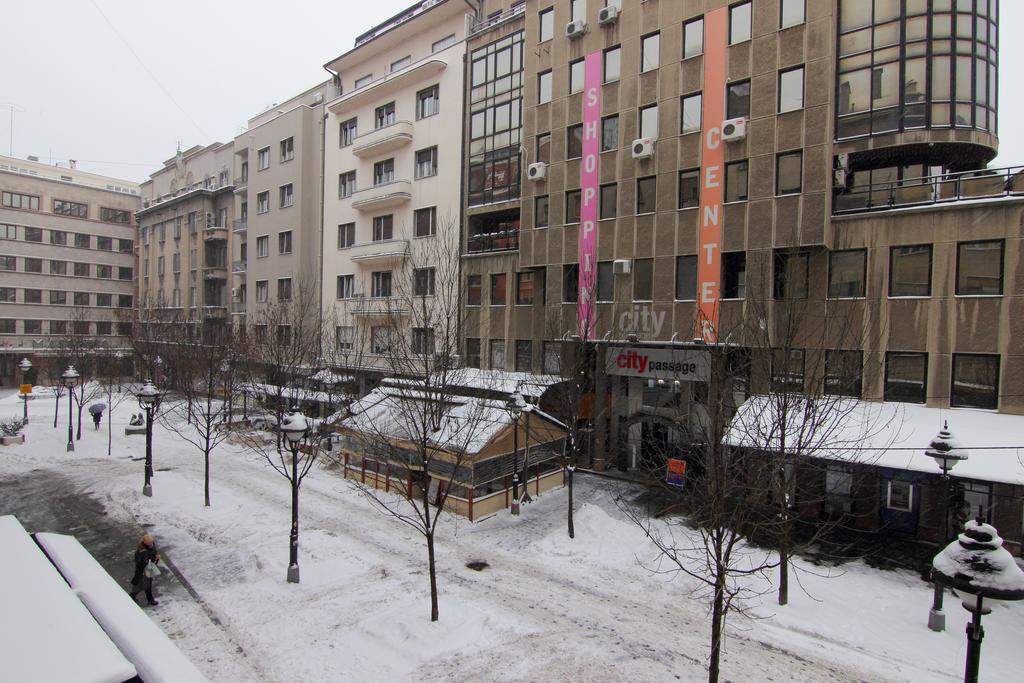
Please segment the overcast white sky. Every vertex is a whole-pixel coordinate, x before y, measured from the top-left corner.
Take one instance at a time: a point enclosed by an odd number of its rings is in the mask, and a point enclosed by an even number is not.
[[[411,0],[287,0],[174,0],[8,0],[4,5],[0,52],[0,154],[37,155],[42,161],[78,159],[80,168],[141,182],[175,151],[179,140],[183,147],[233,139],[250,116],[327,78],[322,64],[353,46],[355,36],[412,4]],[[1000,60],[1000,153],[993,165],[1024,164],[1024,127],[1014,125],[1024,117],[1024,90],[1012,65],[1024,64],[1024,1],[1002,0]],[[9,149],[11,103],[14,107],[13,149]]]

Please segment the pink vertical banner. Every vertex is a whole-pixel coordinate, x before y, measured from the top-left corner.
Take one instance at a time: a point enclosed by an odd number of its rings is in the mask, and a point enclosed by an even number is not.
[[[583,136],[581,170],[581,195],[579,245],[579,266],[578,335],[583,339],[594,339],[596,326],[596,309],[595,304],[597,268],[597,243],[600,151],[602,59],[601,50],[586,54],[585,63],[583,103]]]

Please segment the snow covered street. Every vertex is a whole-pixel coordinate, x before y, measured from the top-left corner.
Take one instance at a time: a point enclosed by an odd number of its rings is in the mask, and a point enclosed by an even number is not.
[[[300,500],[300,584],[287,584],[289,484],[258,455],[225,443],[212,457],[212,507],[203,507],[202,454],[159,425],[154,432],[154,498],[142,497],[144,437],[123,435],[135,401],[115,409],[113,456],[106,456],[106,421],[99,432],[87,425],[74,453],[64,453],[67,425],[66,405],[53,429],[53,399],[32,400],[26,445],[0,447],[0,514],[17,514],[29,531],[73,532],[109,569],[122,555],[121,583],[131,574],[129,556],[138,539],[130,531],[148,529],[199,600],[169,575],[158,579],[156,591],[162,602],[149,613],[211,680],[700,680],[705,678],[709,636],[706,603],[691,596],[691,582],[648,571],[655,549],[615,506],[616,483],[590,476],[577,477],[576,540],[565,536],[565,490],[551,491],[525,506],[519,519],[504,513],[474,524],[448,515],[438,534],[440,623],[431,624],[425,548],[420,535],[378,512],[334,470],[317,468],[305,481]],[[751,609],[761,620],[731,615],[722,658],[723,679],[741,681],[953,681],[962,679],[968,614],[952,596],[946,598],[947,631],[934,634],[925,626],[932,588],[910,572],[879,571],[851,562],[829,579],[803,572],[788,606],[779,609],[770,593]],[[997,604],[985,619],[981,680],[1014,680],[1024,660],[1018,641],[1024,628],[1024,604]],[[81,494],[84,503],[38,514],[39,496]],[[20,413],[20,402],[12,395],[0,399],[0,419]],[[40,528],[37,524],[63,516],[67,529]],[[490,565],[477,573],[464,565],[475,559]],[[111,531],[99,535],[89,530],[102,519]]]

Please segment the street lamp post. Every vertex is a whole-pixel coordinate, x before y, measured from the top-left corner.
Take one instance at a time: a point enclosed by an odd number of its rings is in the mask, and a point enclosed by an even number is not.
[[[139,404],[146,414],[146,448],[143,496],[152,497],[152,489],[151,480],[153,476],[152,455],[152,437],[153,415],[159,404],[161,396],[159,391],[153,384],[148,378],[136,395]]]
[[[22,372],[22,380],[21,384],[23,385],[27,384],[26,379],[27,374],[32,367],[32,363],[27,358],[24,358],[18,365]],[[21,396],[24,404],[23,411],[23,420],[25,424],[29,424],[29,418],[27,409],[29,397],[29,393],[22,393]]]
[[[521,393],[517,391],[510,395],[508,402],[509,410],[513,418],[513,466],[512,483],[513,489],[511,505],[511,514],[517,517],[520,513],[519,486],[518,451],[519,451],[518,436],[519,421],[524,401]]]
[[[292,454],[291,471],[292,499],[292,521],[289,540],[289,564],[287,572],[287,583],[299,583],[298,546],[298,496],[299,490],[298,467],[298,455],[300,442],[306,437],[309,429],[309,421],[300,411],[298,406],[293,406],[291,413],[283,417],[280,429],[285,433]]]
[[[69,365],[62,375],[65,386],[68,390],[69,402],[69,406],[68,410],[69,414],[67,452],[73,452],[75,449],[74,445],[73,422],[73,406],[74,388],[79,377],[79,373],[75,369],[73,365]]]
[[[948,422],[944,422],[944,426],[930,444],[925,453],[936,461],[942,473],[944,500],[943,532],[942,543],[947,543],[949,539],[949,526],[951,485],[949,473],[957,463],[968,459],[968,452],[961,447],[948,428]],[[928,622],[929,629],[939,632],[945,630],[945,615],[943,609],[944,589],[942,579],[937,573],[933,572],[933,582],[934,586],[933,603],[929,613]]]
[[[984,598],[1014,601],[1024,599],[1024,573],[1004,547],[997,530],[980,518],[975,521],[967,521],[963,533],[932,559],[933,574],[959,593],[964,608],[972,614],[972,618],[966,629],[968,639],[964,683],[977,683],[980,665],[980,651],[984,634],[980,618],[992,610],[984,604]]]
[[[230,423],[232,407],[231,399],[232,393],[229,389],[231,366],[229,362],[226,360],[221,363],[219,368],[224,377],[223,381],[224,397],[224,407],[227,410],[222,410],[222,422]]]

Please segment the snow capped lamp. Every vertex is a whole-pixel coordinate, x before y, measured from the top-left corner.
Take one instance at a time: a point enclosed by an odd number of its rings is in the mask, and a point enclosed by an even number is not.
[[[136,394],[140,406],[144,409],[152,408],[161,394],[150,379],[146,379],[143,385]]]
[[[294,406],[291,412],[282,418],[281,430],[291,444],[296,444],[305,437],[309,427],[307,418],[300,412],[298,406]]]
[[[965,609],[972,613],[972,620],[967,629],[968,644],[964,683],[977,683],[981,644],[984,634],[981,624],[981,615],[992,611],[984,605],[985,598],[1014,601],[1024,599],[1024,573],[1009,552],[1005,549],[996,529],[980,519],[976,521],[967,521],[964,532],[932,559],[933,573],[960,595]]]
[[[945,476],[950,472],[957,463],[968,459],[968,453],[953,436],[948,427],[948,422],[944,422],[944,426],[931,442],[924,453],[934,459]]]

